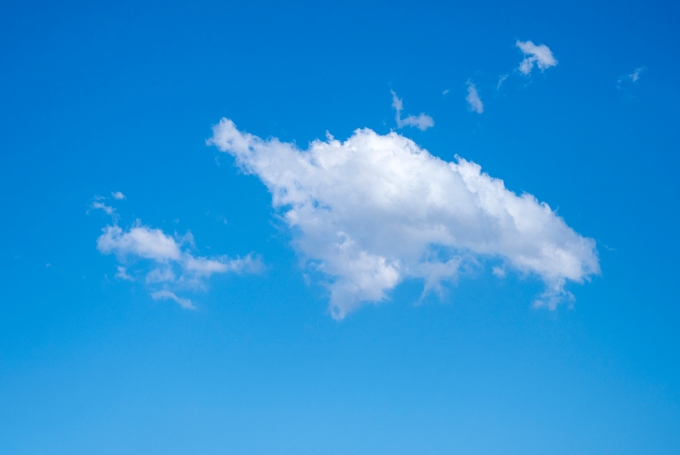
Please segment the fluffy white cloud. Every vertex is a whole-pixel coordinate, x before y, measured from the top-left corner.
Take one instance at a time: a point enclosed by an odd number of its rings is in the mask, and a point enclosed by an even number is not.
[[[397,97],[396,93],[392,90],[391,92],[393,99],[392,105],[396,112],[395,118],[398,128],[402,128],[405,126],[413,126],[423,130],[434,126],[434,122],[433,118],[423,113],[422,113],[417,116],[410,115],[404,119],[401,118],[401,112],[403,109],[403,103],[401,99]]]
[[[476,112],[480,114],[484,112],[484,107],[477,90],[475,84],[469,81],[468,81],[467,85],[468,89],[468,94],[466,98],[470,110]]]
[[[517,40],[516,45],[525,55],[519,66],[519,71],[525,75],[529,75],[535,65],[542,71],[558,64],[551,51],[546,45],[536,45],[531,41],[524,42]]]
[[[121,200],[126,199],[125,195],[122,192],[118,191],[116,192],[112,192],[111,194],[113,198],[117,200]]]
[[[125,232],[118,225],[104,227],[103,234],[97,239],[97,247],[103,254],[114,253],[122,256],[131,255],[135,255],[143,258],[150,259],[160,262],[171,260],[179,260],[181,255],[179,246],[173,238],[165,234],[159,229],[151,229],[145,226],[138,225]]]
[[[207,258],[193,256],[184,245],[193,246],[193,238],[190,233],[181,238],[169,236],[159,229],[153,229],[138,223],[126,231],[116,225],[106,226],[97,241],[97,249],[104,254],[115,254],[119,261],[126,263],[141,259],[150,260],[152,267],[150,271],[143,273],[145,284],[152,287],[163,286],[161,290],[155,291],[151,294],[153,298],[162,298],[174,300],[185,308],[194,308],[190,301],[176,296],[168,288],[200,290],[205,288],[205,280],[215,273],[257,273],[263,268],[259,259],[249,255],[244,258],[231,259],[226,257]],[[126,267],[118,266],[117,278],[133,281],[134,277],[129,275]],[[148,269],[147,264],[142,264],[142,268]]]
[[[295,245],[310,267],[326,276],[330,292],[330,307],[334,317],[341,318],[363,302],[379,302],[401,281],[407,278],[424,279],[426,289],[436,289],[442,281],[455,279],[463,265],[473,266],[485,258],[501,259],[504,267],[538,275],[546,283],[546,291],[535,304],[555,308],[560,300],[573,298],[564,288],[567,281],[581,282],[600,271],[595,242],[576,233],[548,206],[529,194],[518,195],[506,189],[502,181],[481,172],[480,165],[459,158],[454,162],[447,162],[431,155],[412,141],[396,133],[380,135],[369,129],[359,129],[343,143],[329,136],[327,141],[314,141],[307,150],[299,150],[294,144],[281,142],[275,138],[264,140],[238,130],[231,120],[223,119],[213,129],[213,137],[207,142],[231,154],[245,171],[257,175],[272,194],[274,206],[282,211],[283,218],[294,233]]]

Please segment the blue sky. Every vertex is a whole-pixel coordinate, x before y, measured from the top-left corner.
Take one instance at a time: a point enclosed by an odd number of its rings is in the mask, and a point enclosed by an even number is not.
[[[326,454],[677,453],[680,449],[680,342],[677,288],[679,165],[678,6],[672,3],[526,2],[322,4],[117,2],[28,2],[0,4],[0,183],[2,291],[0,305],[0,454],[77,453]]]

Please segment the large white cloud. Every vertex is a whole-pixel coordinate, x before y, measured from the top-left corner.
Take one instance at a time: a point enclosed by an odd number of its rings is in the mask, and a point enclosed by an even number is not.
[[[164,262],[170,260],[178,261],[181,255],[179,246],[175,239],[165,234],[159,229],[152,229],[141,225],[135,226],[126,232],[122,230],[119,226],[114,225],[105,227],[102,235],[98,238],[97,245],[98,249],[104,253],[116,253],[120,255],[134,255],[160,262]]]
[[[177,296],[173,291],[182,290],[205,290],[205,280],[215,273],[256,273],[262,268],[260,260],[252,255],[241,258],[232,259],[225,257],[196,257],[188,250],[193,244],[193,239],[190,234],[181,238],[176,238],[166,234],[161,229],[153,229],[138,222],[126,231],[116,225],[106,226],[97,241],[97,249],[104,254],[115,254],[119,261],[125,264],[130,263],[137,268],[132,271],[127,267],[118,266],[116,277],[128,281],[143,281],[150,289],[153,299],[171,299],[186,309],[195,309],[193,303],[188,299]],[[146,260],[140,264],[138,260]]]
[[[525,75],[529,75],[535,65],[542,71],[558,64],[549,47],[543,44],[539,45],[535,45],[532,41],[528,41],[524,42],[517,40],[516,45],[525,55],[524,59],[521,61],[518,70]]]
[[[517,195],[505,188],[503,182],[481,172],[480,165],[458,158],[455,163],[441,160],[398,133],[380,135],[369,129],[359,129],[343,143],[330,137],[325,141],[315,140],[307,150],[300,150],[294,144],[281,142],[275,138],[265,140],[238,130],[231,120],[223,119],[213,129],[213,136],[208,142],[231,154],[245,171],[257,175],[272,193],[274,207],[280,209],[286,222],[295,234],[295,245],[311,267],[327,276],[330,293],[330,307],[334,317],[341,318],[363,302],[377,302],[386,298],[386,293],[406,278],[423,278],[426,290],[437,289],[442,281],[455,279],[462,265],[476,264],[485,258],[501,259],[505,267],[540,276],[546,285],[546,291],[536,303],[553,309],[561,300],[573,298],[564,288],[567,281],[581,282],[599,271],[595,242],[576,233],[545,203],[540,203],[530,194]]]

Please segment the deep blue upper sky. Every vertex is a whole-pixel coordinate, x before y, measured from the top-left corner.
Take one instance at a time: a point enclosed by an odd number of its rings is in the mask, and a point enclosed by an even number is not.
[[[246,2],[116,2],[104,3],[24,1],[0,4],[0,214],[0,278],[0,454],[75,453],[325,454],[672,453],[680,452],[680,310],[678,306],[678,157],[680,9],[672,2],[525,2],[321,4]],[[343,142],[361,127],[383,135],[395,130],[442,160],[470,159],[516,194],[528,193],[549,204],[573,231],[596,242],[601,272],[582,284],[568,282],[565,289],[576,297],[552,310],[531,306],[546,287],[540,276],[511,269],[501,279],[491,272],[499,263],[483,255],[457,279],[421,299],[423,280],[405,279],[378,305],[363,305],[338,322],[328,313],[329,290],[295,245],[301,234],[287,226],[260,175],[248,175],[231,156],[205,144],[221,117],[232,119],[241,131],[296,144],[301,150],[328,132]],[[98,241],[106,225],[128,232],[137,225],[159,230],[182,246],[181,259],[163,259],[178,274],[186,272],[190,259],[206,257],[224,262],[251,253],[259,268],[200,277],[176,296],[192,301],[194,312],[175,304],[147,274],[155,260],[108,254]],[[516,41],[548,45],[558,64],[524,76],[516,70],[524,57]],[[391,89],[403,100],[403,115],[424,113],[435,120],[432,128],[397,127]],[[473,83],[485,108],[473,113],[465,100]],[[93,206],[96,202],[116,209],[114,218]]]

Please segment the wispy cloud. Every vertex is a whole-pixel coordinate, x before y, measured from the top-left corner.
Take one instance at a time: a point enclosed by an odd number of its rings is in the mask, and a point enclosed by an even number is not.
[[[645,69],[643,68],[636,68],[633,73],[630,74],[629,77],[633,82],[637,82],[639,78],[640,73]]]
[[[468,93],[466,97],[466,101],[468,102],[469,110],[480,114],[484,112],[484,107],[477,90],[475,84],[468,80],[467,85],[467,89]]]
[[[164,290],[159,291],[151,292],[150,296],[155,300],[172,300],[179,304],[182,308],[191,310],[195,310],[196,308],[192,301],[188,299],[179,297],[174,293],[170,291]]]
[[[643,67],[637,67],[632,73],[621,76],[617,81],[617,88],[620,90],[626,90],[637,84],[639,80],[641,73],[647,68]]]
[[[504,74],[500,76],[499,77],[496,87],[496,90],[499,90],[504,82],[506,81],[509,76],[509,74]]]
[[[93,200],[86,213],[89,214],[90,210],[101,210],[108,215],[111,216],[115,223],[118,219],[118,215],[115,208],[105,202],[109,198],[99,195],[95,195]],[[112,193],[115,199],[119,199],[115,197],[115,193]]]
[[[122,192],[118,191],[116,192],[112,192],[111,194],[114,199],[118,200],[122,200],[126,199],[125,195]]]
[[[426,130],[426,129],[434,126],[434,122],[433,118],[423,113],[422,113],[417,116],[410,115],[402,120],[401,113],[403,109],[403,105],[402,101],[393,90],[391,92],[393,100],[392,105],[396,112],[396,116],[395,117],[398,128],[402,128],[405,126],[411,126],[416,127],[421,130]]]
[[[127,273],[127,271],[126,267],[120,266],[117,267],[117,272],[115,275],[116,278],[123,280],[130,281],[134,281],[134,278]]]
[[[482,173],[479,165],[459,158],[450,163],[432,155],[412,141],[394,132],[382,136],[369,129],[359,129],[343,143],[332,138],[312,142],[308,150],[301,150],[293,143],[285,143],[274,138],[265,140],[238,130],[231,120],[223,119],[213,128],[213,136],[208,142],[231,154],[245,171],[258,176],[271,192],[274,204],[294,234],[294,244],[313,272],[318,273],[330,290],[330,308],[334,317],[340,319],[365,302],[380,302],[404,279],[423,279],[425,291],[438,289],[443,282],[455,280],[462,269],[478,266],[487,258],[498,258],[505,268],[537,275],[544,281],[546,290],[535,305],[554,309],[560,301],[574,298],[565,288],[567,281],[582,282],[600,270],[594,241],[575,232],[548,206],[529,194],[518,195],[505,188],[503,181]]]
[[[115,209],[112,207],[105,204],[101,202],[96,201],[91,204],[91,208],[93,209],[100,210],[104,211],[107,215],[112,215],[115,213]]]
[[[526,41],[524,42],[517,40],[515,45],[524,53],[524,58],[520,63],[518,69],[523,75],[529,75],[533,69],[535,64],[541,71],[543,71],[558,64],[558,63],[548,46],[543,44],[539,45],[535,45],[532,41]]]
[[[493,275],[498,276],[496,277],[502,278],[506,276],[506,272],[504,268],[496,266],[492,268],[492,271]]]
[[[194,305],[183,305],[190,300],[178,298],[173,292],[179,290],[189,290],[194,291],[206,289],[206,280],[215,274],[234,273],[259,273],[263,268],[260,259],[251,254],[241,258],[230,258],[223,256],[209,258],[196,256],[189,251],[195,246],[190,232],[182,237],[168,235],[161,230],[148,227],[137,221],[133,226],[126,230],[114,224],[105,227],[97,242],[97,249],[103,254],[114,254],[122,265],[117,266],[116,278],[129,281],[139,281],[134,277],[141,276],[140,280],[150,287],[151,295],[164,296],[159,298],[169,298],[181,304],[185,308],[194,308]],[[137,269],[133,275],[127,272],[131,265]]]

